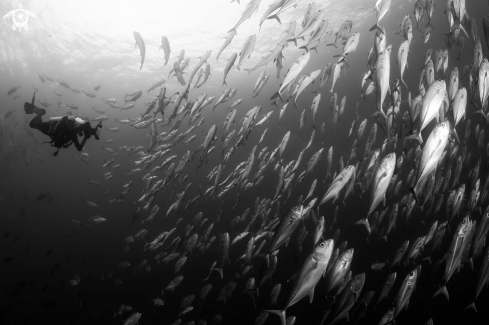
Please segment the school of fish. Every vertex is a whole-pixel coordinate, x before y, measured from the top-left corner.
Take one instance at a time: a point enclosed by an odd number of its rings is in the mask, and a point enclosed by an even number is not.
[[[259,24],[279,24],[283,32],[256,66],[246,66],[259,35],[249,35],[240,52],[229,54],[222,76],[222,94],[218,97],[196,92],[211,77],[212,52],[217,62],[244,23],[257,12],[262,0],[249,0],[235,25],[228,31],[221,48],[203,53],[193,67],[182,49],[167,76],[153,84],[146,92],[158,91],[138,117],[115,121],[120,126],[105,127],[105,137],[124,128],[148,129],[146,145],[111,148],[112,139],[106,139],[103,148],[111,157],[99,165],[108,181],[116,168],[127,169],[124,175],[130,179],[108,203],[112,205],[134,200],[134,209],[130,218],[131,233],[124,238],[124,251],[140,250],[142,257],[140,262],[122,260],[114,268],[146,273],[163,268],[171,269],[173,275],[154,285],[159,293],[151,302],[158,308],[168,303],[183,282],[191,282],[195,291],[186,293],[175,314],[166,315],[168,324],[230,324],[216,311],[210,320],[193,317],[193,313],[209,304],[221,306],[241,293],[249,297],[255,324],[334,324],[345,320],[383,325],[394,322],[407,312],[410,301],[422,292],[430,299],[444,299],[445,307],[450,306],[450,288],[461,271],[471,273],[473,281],[465,312],[477,312],[478,297],[489,283],[489,247],[485,246],[489,225],[489,144],[485,142],[485,128],[489,120],[489,60],[483,55],[489,51],[489,15],[482,20],[483,34],[466,10],[465,0],[416,0],[410,7],[396,32],[387,32],[392,26],[383,26],[383,18],[394,8],[389,0],[376,0],[369,9],[376,17],[370,30],[356,31],[354,22],[348,19],[336,30],[329,26],[328,11],[311,1],[300,23],[282,21],[280,14],[294,9],[302,0],[275,0],[266,10]],[[239,92],[238,87],[227,87],[227,76],[234,68],[259,75],[251,93],[239,95],[257,97],[270,79],[266,67],[274,64],[280,84],[269,94],[271,107],[245,107],[245,99],[233,99]],[[349,71],[349,59],[355,54],[361,38],[373,41],[355,90],[361,93],[338,95],[334,90],[341,82],[341,72]],[[324,147],[325,137],[336,137],[341,122],[351,124],[345,144],[351,147],[349,156],[334,157],[338,147]],[[384,247],[393,240],[400,243],[367,269],[358,269],[357,256]],[[101,98],[109,107],[130,111],[144,94],[140,88],[126,94],[123,106],[115,98]],[[145,324],[144,315],[123,304],[113,315],[124,318],[124,324]],[[68,235],[74,236],[83,228],[91,228],[110,219],[98,215],[82,221],[73,218],[73,228]],[[299,133],[281,129],[282,120],[289,110],[300,110]],[[69,86],[67,82],[38,73],[39,78],[95,99],[100,85],[89,91]],[[322,62],[323,68],[306,73],[310,60],[322,57],[317,52],[328,47],[337,62]],[[197,135],[207,116],[218,107],[229,112],[221,124],[217,123]],[[195,256],[207,255],[210,264],[202,266],[209,276],[201,278],[187,271]],[[341,211],[364,196],[369,199],[361,214],[349,217],[346,226]],[[304,136],[307,143],[294,160],[286,161],[289,140]],[[286,60],[282,52],[289,45],[304,51],[281,76]],[[138,68],[143,70],[146,50],[143,36],[135,30],[133,34],[141,59]],[[445,35],[446,48],[428,48],[438,30],[449,30]],[[211,169],[198,185],[188,182],[189,174],[211,165]],[[264,181],[275,184],[266,197],[254,197],[253,191]],[[163,66],[169,64],[171,40],[162,35]],[[410,48],[422,44],[427,49],[424,58],[412,59]],[[446,14],[448,26],[433,26],[432,16]],[[142,194],[129,194],[137,178],[145,185]],[[350,122],[342,121],[343,113],[356,105],[355,118]],[[296,305],[313,304],[306,322]],[[124,166],[117,157],[125,151],[135,166]],[[280,134],[281,141],[273,144],[264,139],[271,131]],[[316,95],[307,107],[299,96],[308,91]],[[371,275],[384,278],[382,287],[368,285]],[[105,110],[93,107],[99,115],[90,121],[108,121]],[[177,82],[180,90],[170,95],[163,84]],[[214,214],[199,212],[199,204],[214,205]],[[472,47],[471,61],[463,65],[460,56]],[[299,183],[309,184],[307,192],[293,194]],[[331,111],[329,121],[320,121],[316,113]],[[177,146],[189,146],[181,157],[171,151]],[[152,226],[157,218],[166,219],[164,230]],[[290,281],[279,283],[273,273],[284,273]],[[267,126],[271,119],[279,120],[279,128],[272,131]],[[76,158],[90,164],[89,153],[81,152]],[[97,209],[100,203],[82,198],[89,207]],[[81,279],[75,275],[69,282],[71,286],[80,285]],[[168,200],[158,199],[164,190],[172,192]],[[404,40],[397,49],[392,44],[393,37]],[[77,106],[57,102],[62,107],[77,111]],[[46,98],[38,103],[49,109],[52,104]],[[353,233],[361,238],[358,242],[343,235]],[[255,203],[247,207],[242,203],[252,196]],[[310,146],[321,142],[320,149],[311,153]],[[197,196],[188,196],[190,188],[198,188]],[[279,261],[295,259],[290,268]],[[314,171],[320,170],[325,179],[316,179]],[[20,88],[20,84],[7,91],[10,96]],[[89,178],[90,185],[101,186],[99,181]],[[244,160],[232,160],[239,151]],[[459,58],[450,60],[451,49]],[[437,322],[427,316],[426,324]],[[120,277],[113,283],[123,285]],[[27,164],[24,151],[20,158]],[[4,121],[14,113],[8,111]]]

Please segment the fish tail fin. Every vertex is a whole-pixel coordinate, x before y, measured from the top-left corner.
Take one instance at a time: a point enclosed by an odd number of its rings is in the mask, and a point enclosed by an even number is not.
[[[382,33],[383,33],[383,30],[382,29],[378,24],[377,22],[376,24],[372,26],[369,30],[369,31],[373,31],[377,29],[378,30]]]
[[[222,268],[213,268],[212,272],[213,271],[215,271],[219,273],[221,277],[222,280],[223,278],[223,272]]]
[[[417,204],[419,204],[419,199],[415,190],[415,187],[412,187],[411,186],[410,191],[412,194]]]
[[[274,314],[280,317],[281,323],[283,325],[287,324],[286,323],[286,315],[285,310],[263,310],[266,312]]]
[[[252,72],[252,69],[245,69],[243,70],[247,71],[248,75]]]
[[[273,95],[271,99],[278,97],[281,101],[282,102],[284,102],[282,97],[280,93],[280,90],[278,91]],[[277,107],[278,109],[278,104]]]
[[[432,297],[433,298],[440,294],[444,294],[448,301],[449,301],[449,296],[448,292],[446,288],[446,286],[444,286],[440,288]]]
[[[278,15],[276,14],[274,15],[272,15],[266,18],[267,19],[276,19],[281,25],[281,21]]]
[[[429,27],[428,26],[434,29],[435,29],[433,25],[431,23],[431,19],[425,26],[425,27]]]
[[[224,79],[222,86],[225,85],[227,85],[226,81]]]
[[[413,134],[405,138],[405,140],[416,140],[421,144],[423,144],[423,141],[421,136],[419,132],[418,134]],[[410,133],[412,133],[411,130]]]
[[[368,232],[369,235],[371,233],[371,229],[368,221],[368,218],[367,217],[355,223],[356,224],[360,225],[364,225],[366,228]]]
[[[474,270],[473,258],[471,258],[468,260],[469,266],[470,266],[472,271]]]
[[[431,260],[430,256],[427,257],[422,260],[422,261],[426,260],[431,266],[431,263],[432,265]]]
[[[477,310],[474,302],[473,302],[465,308],[465,310],[472,309],[477,313]]]
[[[269,254],[258,254],[260,255],[255,255],[252,257],[260,257],[265,259],[265,261],[267,269],[269,268]]]
[[[298,48],[299,49],[304,49],[308,52],[309,52],[309,48],[308,50],[307,46],[303,46]]]
[[[209,276],[202,280],[203,281],[207,281],[210,277],[212,273],[212,270],[209,275],[207,275]]]
[[[485,118],[487,119],[487,117],[485,113],[482,109],[480,109],[476,111],[472,114],[476,114],[476,113],[480,114]]]
[[[405,81],[401,78],[402,83],[404,84],[407,89],[409,89]]]

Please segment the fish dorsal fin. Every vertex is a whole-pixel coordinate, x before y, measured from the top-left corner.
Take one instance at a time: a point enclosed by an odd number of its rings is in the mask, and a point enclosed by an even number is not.
[[[290,237],[286,240],[285,241],[285,245],[287,248],[290,241]]]
[[[290,277],[287,281],[288,282],[292,280],[293,281],[295,281],[297,279],[298,273],[296,273]]]
[[[308,294],[310,303],[312,303],[314,298],[314,287]]]

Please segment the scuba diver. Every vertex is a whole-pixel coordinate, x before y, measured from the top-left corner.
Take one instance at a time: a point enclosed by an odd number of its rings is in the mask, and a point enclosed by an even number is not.
[[[94,128],[91,127],[90,122],[84,120],[80,118],[71,116],[55,117],[50,118],[48,122],[42,122],[42,115],[46,114],[46,110],[44,108],[40,108],[34,105],[35,99],[35,92],[31,103],[25,102],[24,109],[26,114],[36,114],[29,124],[31,128],[36,129],[51,137],[51,141],[46,142],[59,149],[53,155],[57,156],[61,148],[68,148],[71,144],[75,144],[76,149],[81,152],[87,140],[93,135],[99,141],[101,122]],[[78,136],[84,136],[81,144],[78,140]]]

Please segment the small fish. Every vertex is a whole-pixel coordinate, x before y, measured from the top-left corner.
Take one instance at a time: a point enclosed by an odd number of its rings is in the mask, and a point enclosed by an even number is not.
[[[141,59],[141,63],[140,70],[141,70],[144,63],[145,57],[145,51],[146,53],[145,45],[144,41],[142,37],[139,32],[134,31],[133,33],[136,43],[135,42],[135,47],[138,46],[140,50]]]
[[[164,56],[165,63],[163,64],[166,65],[167,65],[170,55],[171,51],[169,41],[167,37],[166,36],[162,36],[161,40],[161,44],[163,44],[158,48],[163,50],[165,58]]]
[[[14,87],[9,90],[7,95],[10,95],[14,93],[21,87],[20,85],[20,83],[18,87]]]

